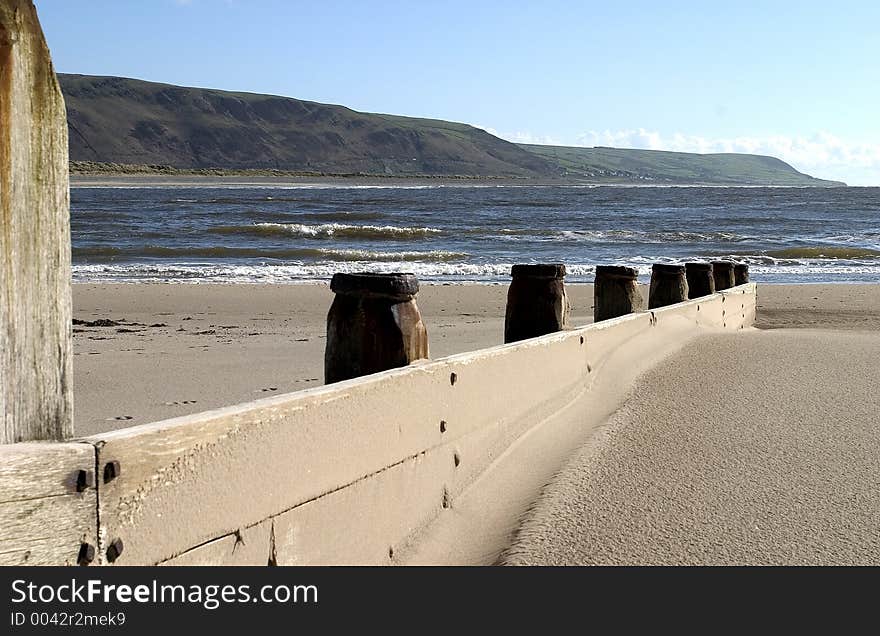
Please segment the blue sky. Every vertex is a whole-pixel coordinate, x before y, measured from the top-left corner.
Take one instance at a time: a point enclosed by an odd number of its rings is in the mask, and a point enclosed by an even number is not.
[[[440,118],[472,123],[510,140],[571,145],[606,145],[702,152],[752,152],[775,155],[812,174],[860,185],[880,185],[880,1],[797,2],[555,1],[449,1],[445,2],[246,0],[35,0],[58,72],[128,76],[177,84],[277,94],[349,106],[358,110]]]

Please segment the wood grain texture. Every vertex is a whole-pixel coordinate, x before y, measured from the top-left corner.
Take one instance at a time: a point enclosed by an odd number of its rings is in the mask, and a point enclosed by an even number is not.
[[[234,534],[225,536],[218,539],[197,547],[169,560],[159,563],[162,566],[264,566],[269,564],[273,554],[272,541],[272,521],[268,520],[252,527],[241,529]]]
[[[71,443],[20,443],[0,446],[0,565],[76,565],[81,544],[85,542],[97,546],[97,492],[93,482],[81,492],[76,491],[79,471],[95,472],[95,448],[89,444]]]
[[[435,451],[450,452],[461,439],[464,462],[448,481],[449,457],[440,462],[435,475],[420,473],[409,482],[414,490],[406,496],[437,501],[428,491],[441,482],[453,495],[463,489],[524,432],[540,424],[592,383],[593,375],[623,342],[641,337],[686,338],[697,333],[697,327],[738,329],[747,322],[745,306],[755,298],[753,285],[698,300],[610,320],[584,328],[407,367],[332,385],[88,438],[99,450],[99,474],[109,462],[119,462],[120,476],[100,486],[101,559],[108,545],[120,538],[126,547],[117,565],[170,563],[192,551],[273,518],[318,519],[295,509],[325,510],[320,517],[350,527],[363,501],[367,511],[383,494],[368,482],[390,478],[392,468],[421,455],[433,459]],[[321,533],[324,526],[297,524],[297,533]],[[400,541],[403,536],[400,528],[386,533],[386,541]],[[349,496],[352,488],[371,493],[363,498]],[[308,559],[299,548],[291,561]],[[465,451],[477,440],[478,456]],[[408,533],[412,523],[405,514],[403,520]],[[425,516],[414,506],[413,513],[421,521]],[[222,542],[211,550],[227,550]],[[325,508],[330,500],[344,503]]]
[[[73,435],[72,392],[70,253],[67,132],[65,107],[33,3],[27,0],[0,0],[0,419],[0,443],[69,438]]]
[[[394,552],[438,514],[454,514],[452,497],[447,491],[455,469],[452,450],[445,446],[409,459],[340,490],[293,509],[273,519],[273,541],[275,560],[280,566],[303,565],[386,565],[394,563]]]

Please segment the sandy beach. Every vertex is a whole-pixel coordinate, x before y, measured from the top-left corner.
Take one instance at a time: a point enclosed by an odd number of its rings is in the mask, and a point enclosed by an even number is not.
[[[327,285],[87,285],[74,285],[75,418],[77,435],[86,435],[224,406],[322,384],[326,318],[333,296]],[[419,307],[429,331],[431,357],[435,358],[502,344],[507,287],[500,285],[424,285],[418,296]],[[588,324],[592,318],[592,286],[569,286],[573,324]]]
[[[641,377],[623,408],[611,417],[551,483],[527,517],[503,561],[512,565],[877,565],[880,561],[880,496],[876,458],[880,452],[880,393],[877,389],[876,362],[880,353],[880,333],[821,330],[783,330],[703,336]]]
[[[323,358],[326,314],[333,297],[326,285],[248,285],[74,284],[74,340],[75,414],[77,435],[86,435],[154,421],[319,385],[323,382]],[[417,301],[429,331],[431,355],[433,359],[502,343],[506,285],[423,285]],[[880,326],[880,285],[768,285],[759,287],[758,327],[799,327],[877,330]],[[574,326],[592,322],[592,285],[567,285]]]
[[[632,359],[593,388],[595,404],[579,427],[544,431],[511,451],[531,463],[530,475],[501,466],[458,502],[458,514],[426,530],[401,563],[494,563],[525,564],[880,564],[880,501],[876,493],[880,398],[875,386],[875,364],[880,351],[880,285],[762,285],[758,292],[758,328],[733,335],[708,333],[681,347],[672,343],[650,359]],[[89,285],[74,285],[76,423],[78,436],[92,434],[298,390],[322,384],[325,318],[333,296],[326,285]],[[424,285],[417,299],[429,331],[432,358],[501,344],[506,285]],[[592,322],[592,286],[568,285],[574,327]],[[484,513],[505,497],[509,499],[494,518]]]

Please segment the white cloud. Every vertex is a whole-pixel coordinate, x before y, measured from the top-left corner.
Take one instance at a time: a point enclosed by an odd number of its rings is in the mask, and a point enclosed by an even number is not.
[[[578,136],[574,145],[583,146],[606,146],[703,153],[721,153],[725,152],[769,155],[782,159],[799,170],[821,178],[840,179],[854,185],[880,185],[880,143],[846,140],[826,132],[821,132],[808,136],[790,136],[780,135],[761,137],[747,137],[712,138],[678,133],[666,135],[640,128],[631,130],[603,131],[588,131]]]
[[[558,139],[547,135],[534,135],[527,131],[519,131],[512,133],[502,133],[492,127],[475,124],[471,124],[476,128],[482,129],[490,134],[515,143],[550,145],[566,145]]]
[[[820,178],[842,180],[851,185],[880,185],[880,143],[846,140],[827,132],[820,132],[807,136],[794,136],[776,135],[760,137],[743,136],[714,138],[680,133],[666,135],[643,128],[622,130],[586,131],[570,141],[524,131],[505,133],[487,126],[477,126],[492,134],[516,143],[581,146],[585,147],[602,146],[701,153],[744,153],[774,156],[785,161],[801,171]]]

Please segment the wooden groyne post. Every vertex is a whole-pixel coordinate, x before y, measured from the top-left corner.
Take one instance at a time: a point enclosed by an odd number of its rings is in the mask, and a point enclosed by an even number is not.
[[[563,280],[566,274],[565,264],[519,264],[513,266],[511,272],[512,280],[508,293],[505,317],[505,327],[504,342],[509,343],[553,333],[567,328],[570,312],[570,305],[566,294]]]
[[[72,358],[68,154],[66,109],[36,12],[31,0],[0,0],[0,262],[0,418],[0,443],[6,444],[31,440],[59,440],[73,436],[72,399]]]
[[[652,274],[649,295],[649,309],[657,308],[682,302],[688,300],[688,284],[686,278],[685,265],[655,264],[652,267]]]
[[[737,286],[745,284],[749,282],[749,265],[745,263],[738,263],[734,265],[734,271],[735,285]]]
[[[735,286],[735,282],[734,263],[729,261],[713,261],[712,264],[715,287],[715,291],[721,291]]]
[[[706,262],[690,262],[685,264],[687,284],[688,286],[688,296],[692,299],[706,296],[715,293],[715,288],[713,270],[713,264]]]
[[[336,382],[407,365],[418,359],[428,358],[429,354],[427,331],[414,298],[419,290],[419,282],[413,274],[401,273],[384,274],[358,273],[350,274],[340,273],[333,276],[330,287],[335,297],[328,314],[325,356],[325,383]]]
[[[637,270],[631,267],[619,266],[598,265],[596,268],[594,286],[594,322],[605,320],[640,311],[644,309],[644,300],[638,288],[637,279]]]

